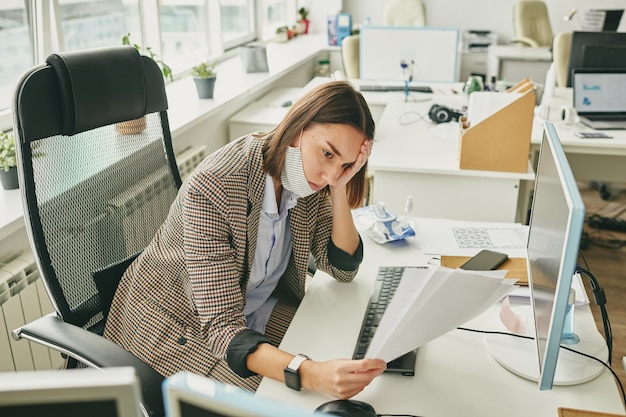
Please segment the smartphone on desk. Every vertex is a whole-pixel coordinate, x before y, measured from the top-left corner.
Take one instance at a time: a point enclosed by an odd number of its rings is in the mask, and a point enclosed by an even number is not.
[[[480,271],[493,270],[495,269],[508,259],[508,255],[503,253],[498,252],[489,250],[481,250],[481,251],[464,263],[460,268],[466,270]]]
[[[574,135],[580,138],[591,139],[611,138],[613,137],[607,134],[606,133],[593,131],[594,132],[575,132]]]

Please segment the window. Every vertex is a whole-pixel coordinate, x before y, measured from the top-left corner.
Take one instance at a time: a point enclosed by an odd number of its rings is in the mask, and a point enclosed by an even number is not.
[[[107,46],[121,45],[123,36],[128,33],[137,34],[134,41],[140,44],[140,37],[139,0],[58,0],[63,47],[63,51],[68,51]]]
[[[244,42],[254,40],[255,36],[254,4],[252,0],[220,0],[220,6],[221,28],[221,39],[224,49],[228,49]]]
[[[160,0],[159,17],[163,60],[171,66],[175,73],[183,71],[198,63],[198,61],[206,58],[213,52],[209,46],[209,41],[211,33],[208,23],[209,12],[207,0]]]
[[[263,39],[271,39],[276,32],[276,29],[282,26],[293,26],[296,20],[296,8],[294,0],[263,0],[263,6],[262,10],[263,16]]]
[[[34,65],[34,53],[29,23],[25,7],[25,2],[22,0],[5,0],[0,3],[0,110],[10,108],[13,95],[13,91],[19,78],[24,71]],[[10,127],[2,125],[0,129],[4,130]]]
[[[35,64],[41,64],[53,52],[108,46],[121,45],[123,36],[130,33],[130,42],[150,49],[174,70],[174,75],[183,74],[202,59],[210,58],[217,60],[227,51],[245,43],[259,38],[258,29],[262,27],[268,34],[264,39],[272,37],[277,26],[287,25],[288,17],[295,16],[295,0],[53,0],[1,0],[0,5],[0,114],[0,129],[10,128],[10,110],[14,87],[22,73]]]

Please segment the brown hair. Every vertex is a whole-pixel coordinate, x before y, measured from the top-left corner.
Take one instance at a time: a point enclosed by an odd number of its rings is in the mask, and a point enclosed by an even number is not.
[[[287,150],[296,135],[314,124],[347,124],[353,126],[369,140],[374,138],[375,125],[368,106],[361,93],[355,90],[350,83],[343,81],[332,81],[321,85],[309,91],[294,104],[280,123],[271,131],[267,135],[268,140],[265,146],[264,170],[275,179],[280,179]],[[360,206],[364,200],[367,162],[347,185],[348,201],[352,207]]]

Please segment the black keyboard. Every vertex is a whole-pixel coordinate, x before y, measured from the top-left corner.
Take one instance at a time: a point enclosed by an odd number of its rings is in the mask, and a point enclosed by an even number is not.
[[[404,86],[400,85],[360,85],[359,90],[365,92],[404,92]],[[433,92],[432,88],[428,86],[409,85],[409,92],[431,93]]]
[[[353,356],[353,359],[361,359],[363,358],[372,339],[385,310],[387,307],[401,280],[405,267],[386,267],[384,266],[379,268],[374,288],[371,294]],[[385,372],[398,373],[408,376],[413,376],[415,372],[415,365],[417,353],[416,349],[388,363],[387,368]]]

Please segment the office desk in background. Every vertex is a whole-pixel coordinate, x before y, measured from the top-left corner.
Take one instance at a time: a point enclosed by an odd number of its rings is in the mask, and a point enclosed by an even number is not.
[[[443,217],[462,220],[524,222],[529,202],[529,184],[534,178],[534,173],[530,166],[526,173],[463,170],[459,169],[458,150],[458,123],[436,125],[428,117],[428,111],[433,104],[447,105],[453,108],[460,108],[467,104],[467,96],[457,93],[462,91],[463,83],[416,83],[431,86],[433,94],[411,93],[407,103],[403,92],[363,92],[376,124],[376,141],[368,165],[374,175],[372,196],[374,200],[383,201],[392,213],[402,213],[407,195],[413,195],[415,214],[424,217]],[[287,88],[276,89],[233,116],[229,122],[231,139],[255,130],[268,130],[280,122],[290,107],[280,106],[287,101],[294,101],[307,91],[331,79],[317,76],[301,89]],[[377,83],[361,80],[350,80],[356,86]],[[395,82],[379,82],[385,85],[402,85],[401,81]]]
[[[626,182],[626,130],[602,130],[613,138],[609,139],[585,139],[576,137],[575,132],[588,131],[594,130],[580,123],[566,124],[560,121],[560,110],[562,106],[572,106],[572,88],[556,88],[554,95],[550,96],[544,94],[541,104],[549,107],[549,120],[554,121],[562,144],[575,177],[578,181],[589,181],[593,180],[609,182]],[[542,136],[543,119],[535,115],[531,139],[531,160],[536,162]]]
[[[422,217],[441,217],[460,220],[504,222],[524,222],[529,195],[527,182],[534,180],[534,173],[529,164],[527,172],[521,173],[459,169],[459,128],[457,123],[433,124],[428,117],[428,109],[435,103],[458,108],[464,104],[465,96],[434,94],[432,100],[421,102],[391,102],[387,104],[377,126],[376,141],[367,166],[374,172],[373,199],[383,201],[391,212],[401,214],[408,194],[414,199],[415,215]]]
[[[540,47],[536,48],[511,45],[490,45],[488,48],[488,80],[495,76],[499,80],[505,80],[513,85],[526,77],[530,77],[533,82],[537,84],[543,84],[546,78],[546,73],[552,61],[552,55],[549,47]]]
[[[606,370],[597,378],[583,384],[565,387],[558,386],[548,391],[540,391],[536,382],[528,381],[509,372],[495,361],[488,351],[484,335],[460,330],[454,330],[425,345],[418,351],[415,376],[411,377],[394,374],[384,374],[374,380],[372,384],[354,398],[370,403],[379,414],[410,414],[429,417],[465,416],[470,417],[527,417],[531,416],[556,417],[558,406],[623,414],[624,407],[612,375]],[[320,271],[316,274],[280,346],[287,352],[305,354],[319,361],[351,357],[378,267],[382,265],[427,265],[432,258],[408,242],[397,242],[393,244],[379,245],[364,237],[364,260],[354,281],[350,283],[339,283]],[[264,378],[257,391],[257,395],[313,409],[332,398],[327,395],[306,390],[298,392],[289,389],[281,382]],[[576,334],[598,333],[589,306],[576,310]],[[478,329],[494,329],[500,305],[495,305],[485,313],[463,326]]]

